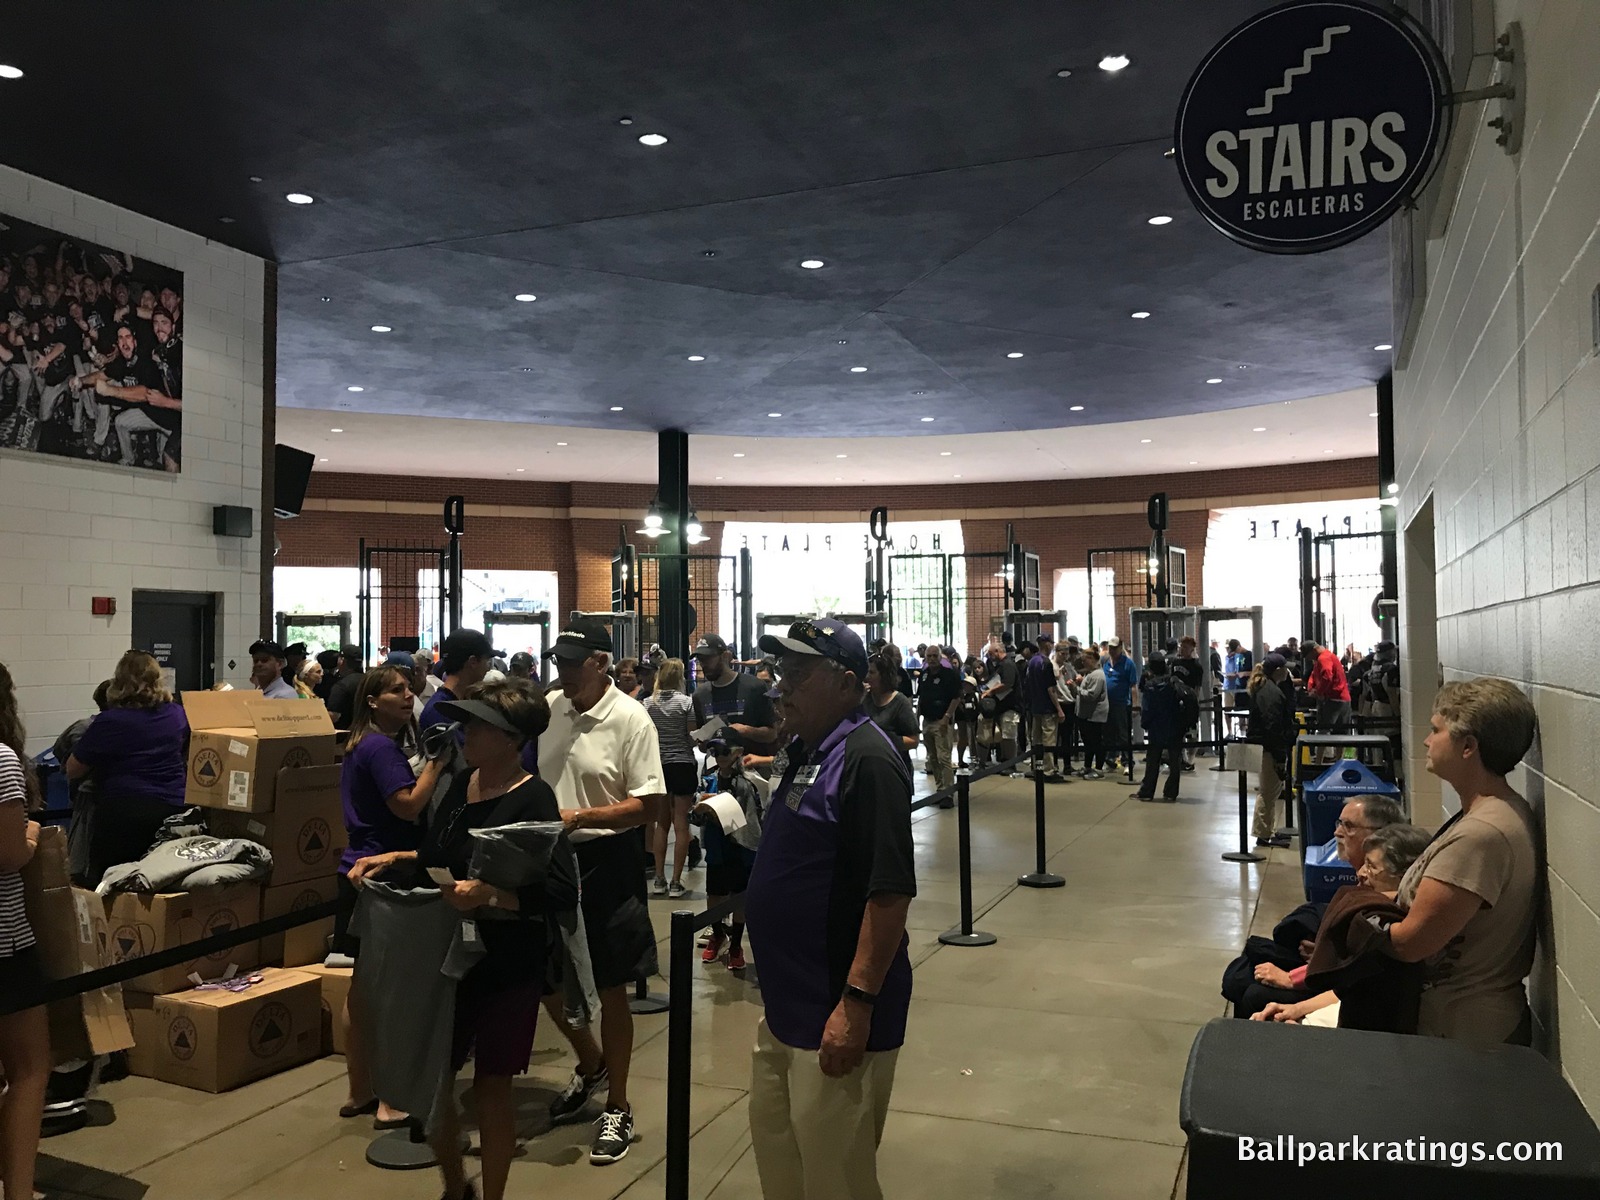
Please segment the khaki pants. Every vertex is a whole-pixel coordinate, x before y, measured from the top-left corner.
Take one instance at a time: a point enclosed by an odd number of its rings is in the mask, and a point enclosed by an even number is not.
[[[1029,714],[1029,737],[1033,758],[1042,761],[1042,771],[1047,774],[1054,774],[1057,768],[1054,752],[1058,727],[1058,718],[1053,714]]]
[[[1283,784],[1277,764],[1271,752],[1263,750],[1261,769],[1258,776],[1258,788],[1253,818],[1253,834],[1258,841],[1266,841],[1273,837],[1276,831],[1277,803]]]
[[[793,1049],[777,1041],[763,1020],[759,1025],[753,1057],[749,1112],[751,1134],[764,1200],[881,1200],[883,1194],[877,1179],[876,1155],[889,1107],[898,1050],[866,1054],[862,1064],[844,1078],[832,1079],[821,1073],[817,1051]]]
[[[1016,710],[1008,710],[996,717],[980,717],[977,738],[979,747],[999,748],[1000,761],[1007,761],[1015,757],[1017,752],[1017,735],[1021,716]]]
[[[954,773],[951,756],[953,731],[949,719],[936,721],[930,720],[925,724],[924,737],[928,761],[932,769],[936,790],[942,790],[954,786]]]

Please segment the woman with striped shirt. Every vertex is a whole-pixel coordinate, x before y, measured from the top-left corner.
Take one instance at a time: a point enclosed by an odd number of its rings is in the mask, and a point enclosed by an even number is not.
[[[650,830],[655,867],[654,894],[680,898],[688,893],[681,880],[690,841],[689,812],[698,792],[698,766],[690,733],[694,709],[692,700],[684,691],[685,665],[682,659],[670,658],[658,670],[653,694],[645,701],[645,707],[656,727],[667,795],[660,803],[654,827]],[[665,875],[665,854],[669,828],[674,834],[674,868],[670,885]]]
[[[24,911],[21,869],[33,858],[41,827],[27,816],[38,800],[36,780],[26,764],[23,730],[11,675],[0,663],[0,997],[28,996],[44,983],[33,935]],[[5,1197],[34,1197],[35,1164],[47,1084],[52,1066],[45,1007],[40,1006],[0,1016],[0,1062],[8,1087],[0,1107],[0,1182]]]

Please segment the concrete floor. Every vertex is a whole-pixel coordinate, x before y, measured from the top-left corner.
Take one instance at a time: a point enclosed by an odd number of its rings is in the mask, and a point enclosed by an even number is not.
[[[1301,899],[1293,851],[1276,850],[1266,864],[1235,865],[1218,858],[1237,844],[1236,776],[1215,774],[1202,759],[1179,805],[1142,804],[1118,781],[1049,787],[1049,865],[1068,886],[1044,891],[1016,887],[1016,874],[1033,868],[1032,782],[992,778],[973,788],[974,896],[978,927],[999,937],[987,948],[941,947],[936,936],[959,921],[956,814],[926,809],[915,816],[920,894],[909,914],[915,997],[880,1163],[886,1195],[969,1200],[1165,1200],[1182,1194],[1183,1137],[1177,1123],[1179,1090],[1189,1047],[1200,1025],[1224,1012],[1219,976],[1249,931],[1263,932]],[[108,1200],[256,1200],[292,1196],[307,1200],[431,1200],[439,1191],[436,1172],[383,1173],[364,1163],[370,1121],[339,1121],[334,1114],[345,1093],[341,1059],[326,1059],[226,1095],[211,1096],[139,1078],[101,1088],[100,1124],[45,1142],[40,1184],[53,1195]],[[531,1140],[512,1170],[511,1195],[592,1199],[663,1195],[666,1017],[638,1017],[633,1096],[641,1139],[623,1162],[601,1169],[587,1163],[588,1124],[543,1133],[546,1103],[571,1070],[560,1035],[542,1024],[534,1067],[518,1088]],[[752,1200],[760,1195],[746,1121],[748,1055],[760,1010],[758,945],[748,981],[696,963],[692,1195],[713,1200]],[[651,905],[663,940],[674,903],[661,899]]]

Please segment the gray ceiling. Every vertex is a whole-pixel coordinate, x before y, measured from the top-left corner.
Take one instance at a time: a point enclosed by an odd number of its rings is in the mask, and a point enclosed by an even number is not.
[[[1372,347],[1390,339],[1387,243],[1382,233],[1320,257],[1278,258],[1233,247],[1190,209],[1166,151],[1179,94],[1200,55],[1235,23],[1266,5],[1255,0],[1041,0],[1037,3],[697,2],[598,4],[590,0],[238,0],[145,7],[107,27],[105,9],[91,3],[32,4],[6,15],[0,57],[28,73],[5,87],[7,163],[280,261],[279,403],[295,407],[772,436],[1000,431],[1173,415],[1330,393],[1371,382],[1388,364]],[[1129,54],[1134,65],[1114,76],[1094,66],[1106,52]],[[287,191],[312,193],[313,206],[287,205]],[[671,139],[653,150],[636,141],[646,131]],[[87,65],[86,45],[114,55]]]

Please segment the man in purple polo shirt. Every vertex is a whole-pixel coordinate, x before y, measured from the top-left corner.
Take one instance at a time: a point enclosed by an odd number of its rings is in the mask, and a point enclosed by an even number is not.
[[[916,892],[910,813],[912,782],[898,749],[862,708],[868,655],[858,635],[837,620],[817,620],[791,625],[787,637],[762,636],[761,650],[782,656],[781,683],[789,761],[773,793],[746,896],[746,920],[756,949],[766,1007],[753,1056],[749,1110],[753,1146],[765,1200],[880,1200],[876,1161],[912,991],[905,927],[909,905]]]

